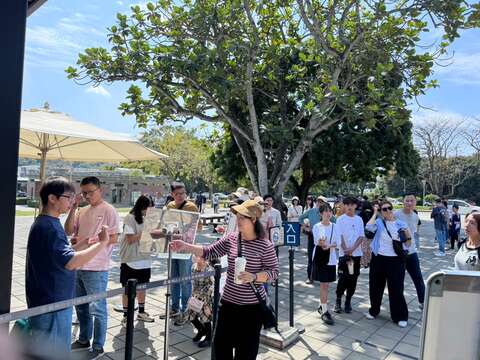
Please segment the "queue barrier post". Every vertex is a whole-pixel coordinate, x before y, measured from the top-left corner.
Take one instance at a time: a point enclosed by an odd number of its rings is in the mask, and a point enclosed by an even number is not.
[[[134,324],[135,300],[136,295],[137,281],[136,279],[129,279],[127,283],[126,292],[127,297],[128,301],[127,313],[126,336],[125,360],[133,360],[133,346]]]
[[[213,342],[215,339],[215,331],[217,322],[219,305],[220,299],[220,284],[222,271],[222,267],[220,263],[214,265],[215,274],[214,277],[214,291],[213,298],[212,331],[212,339],[211,360],[215,360],[215,353],[213,349]]]
[[[274,283],[275,285],[275,300],[274,307],[277,320],[277,325],[279,320],[278,318],[279,300],[279,284],[278,277],[279,279],[278,275],[277,278]],[[277,259],[279,259],[279,248],[277,245],[275,248]]]
[[[289,251],[289,290],[290,295],[289,308],[289,317],[290,327],[294,327],[294,252],[295,250],[293,246],[290,246]]]

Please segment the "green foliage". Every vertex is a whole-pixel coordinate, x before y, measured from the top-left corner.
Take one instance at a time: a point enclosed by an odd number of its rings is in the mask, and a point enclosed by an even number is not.
[[[34,208],[38,208],[40,203],[39,202],[38,200],[29,199],[28,198],[26,206],[27,205],[29,207]]]
[[[28,198],[24,197],[17,197],[16,200],[16,205],[27,205],[27,202]]]
[[[430,77],[435,60],[458,35],[459,29],[475,26],[476,9],[459,0],[418,0],[388,3],[382,0],[363,2],[348,0],[322,2],[297,0],[196,1],[159,0],[144,7],[132,6],[130,15],[117,14],[117,23],[108,30],[109,49],[91,47],[78,56],[77,68],[67,68],[68,77],[81,83],[125,81],[131,84],[124,101],[119,107],[123,115],[134,115],[139,126],[146,127],[151,122],[160,125],[169,120],[185,122],[194,118],[228,125],[237,144],[242,151],[242,158],[254,187],[263,193],[272,189],[280,193],[319,133],[342,121],[362,121],[366,128],[375,128],[380,117],[397,129],[404,121],[405,100],[424,94],[426,90],[437,85]],[[418,46],[421,33],[430,29],[425,19],[431,19],[444,35],[444,41],[433,49],[421,50]],[[338,116],[330,117],[334,110]]]
[[[171,180],[179,180],[185,182],[189,190],[195,191],[197,187],[201,190],[214,185],[218,185],[216,174],[210,163],[209,159],[211,155],[211,148],[206,140],[200,138],[196,135],[194,130],[190,130],[180,127],[164,126],[161,128],[152,129],[144,133],[142,137],[142,143],[147,147],[168,155],[168,158],[155,161],[129,162],[121,165],[126,167],[142,169],[145,174],[162,175],[166,176]]]
[[[434,204],[436,199],[440,198],[441,197],[435,194],[426,194],[425,197],[425,201],[430,203],[433,204]]]

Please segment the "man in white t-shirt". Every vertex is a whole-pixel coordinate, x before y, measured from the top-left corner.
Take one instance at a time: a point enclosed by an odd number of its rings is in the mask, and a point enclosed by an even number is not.
[[[365,237],[363,220],[360,216],[356,215],[357,201],[354,197],[346,197],[343,201],[345,213],[338,218],[336,224],[341,236],[341,242],[339,246],[338,282],[336,292],[337,297],[334,310],[337,314],[342,312],[341,301],[346,290],[346,297],[344,309],[346,313],[352,313],[351,299],[355,292],[358,278],[360,271],[360,261],[362,254],[361,243]],[[353,271],[349,270],[348,264],[353,261]]]
[[[425,291],[425,286],[421,270],[415,241],[412,241],[409,248],[405,266],[415,286],[420,310],[423,310]],[[404,198],[404,205],[403,209],[394,212],[395,218],[404,222],[408,225],[411,234],[413,238],[416,238],[418,231],[419,218],[418,214],[414,212],[416,205],[416,197],[412,194],[407,194]]]
[[[274,208],[273,207],[273,195],[266,195],[263,197],[264,201],[264,212],[260,220],[268,236],[270,236],[270,229],[277,227],[281,228],[282,224],[282,220],[280,211]]]

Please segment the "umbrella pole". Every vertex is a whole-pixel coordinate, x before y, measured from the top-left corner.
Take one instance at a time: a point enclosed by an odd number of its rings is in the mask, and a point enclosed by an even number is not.
[[[43,140],[44,143],[41,150],[40,157],[40,180],[41,184],[43,183],[45,179],[46,165],[47,150],[46,145],[47,140],[45,137]]]

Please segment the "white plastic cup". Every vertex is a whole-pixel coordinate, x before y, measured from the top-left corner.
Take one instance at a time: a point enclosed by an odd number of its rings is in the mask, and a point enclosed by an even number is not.
[[[354,263],[351,259],[350,261],[347,261],[348,271],[350,275],[353,275],[354,273]]]
[[[239,278],[240,273],[245,271],[246,265],[247,262],[245,257],[237,257],[235,260],[235,273],[234,282],[237,284],[243,284],[243,281],[239,280],[238,276]]]

